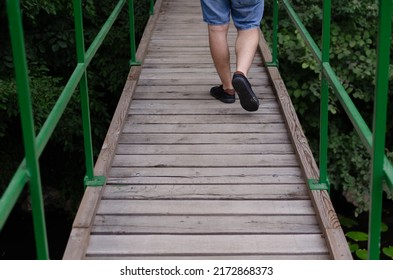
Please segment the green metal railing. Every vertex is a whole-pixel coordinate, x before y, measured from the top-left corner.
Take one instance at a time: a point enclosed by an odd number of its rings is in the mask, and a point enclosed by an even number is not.
[[[73,94],[79,85],[82,114],[86,171],[84,186],[97,186],[105,184],[105,177],[94,176],[93,154],[89,107],[87,68],[127,2],[128,3],[130,24],[130,65],[139,65],[136,56],[134,5],[133,0],[119,0],[105,23],[87,50],[85,49],[81,0],[73,0],[77,61],[75,68],[46,121],[37,135],[35,133],[27,64],[20,5],[20,0],[6,0],[7,10],[14,61],[17,89],[21,118],[25,156],[3,194],[0,200],[0,229],[2,229],[18,198],[28,183],[30,192],[37,252],[37,259],[49,259],[49,252],[46,231],[39,158],[45,148],[67,105]],[[322,75],[321,84],[320,150],[319,155],[320,178],[314,178],[308,182],[311,188],[317,185],[329,190],[329,186],[327,166],[328,140],[328,104],[329,86],[333,89],[372,158],[371,199],[369,231],[369,259],[378,259],[380,254],[380,231],[382,212],[382,185],[385,181],[391,189],[393,185],[393,169],[384,152],[385,142],[390,49],[392,4],[392,0],[379,0],[379,28],[374,111],[373,133],[363,119],[329,63],[331,8],[331,0],[323,0],[323,28],[322,49],[319,48],[303,24],[288,0],[282,0],[285,9],[307,44],[321,68]],[[278,0],[273,0],[273,32],[272,61],[269,65],[278,66],[278,10],[279,4]],[[154,0],[150,0],[150,14],[154,14]]]
[[[102,186],[105,182],[105,177],[94,175],[93,152],[90,119],[87,74],[87,68],[109,32],[127,2],[129,7],[131,48],[131,65],[136,65],[136,54],[134,12],[134,0],[119,0],[108,18],[87,50],[85,51],[82,6],[81,0],[73,0],[77,61],[75,68],[54,106],[38,134],[35,134],[30,88],[21,13],[19,0],[7,0],[6,4],[14,62],[18,99],[20,109],[25,157],[16,171],[0,200],[0,230],[2,229],[24,188],[28,183],[30,193],[36,246],[38,259],[49,259],[49,253],[46,230],[45,215],[40,172],[39,159],[71,98],[79,85],[84,141],[86,176],[84,180],[84,186]],[[150,14],[154,14],[154,0],[150,0]]]
[[[320,178],[313,178],[308,182],[311,189],[325,189],[330,191],[327,166],[328,158],[328,108],[329,86],[332,88],[361,139],[371,156],[372,164],[370,187],[371,199],[369,222],[369,240],[368,245],[369,259],[380,259],[380,231],[382,219],[382,209],[383,191],[382,187],[384,182],[392,189],[393,185],[393,168],[385,154],[385,141],[387,114],[388,88],[390,55],[392,12],[392,0],[379,0],[377,57],[376,80],[373,125],[373,133],[369,128],[336,75],[329,62],[330,46],[331,0],[323,0],[322,49],[319,48],[291,5],[289,0],[281,0],[284,8],[320,66],[322,75],[321,82],[320,123],[320,139],[319,160]],[[277,44],[278,30],[278,15],[279,5],[278,0],[273,0],[273,28],[272,61],[268,66],[278,66],[278,48]]]

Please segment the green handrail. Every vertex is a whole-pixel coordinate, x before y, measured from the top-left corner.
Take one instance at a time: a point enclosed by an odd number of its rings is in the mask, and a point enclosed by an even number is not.
[[[369,259],[380,259],[380,231],[382,215],[382,186],[384,182],[393,190],[393,168],[385,154],[385,140],[387,113],[387,103],[390,55],[392,12],[392,0],[379,0],[378,33],[377,58],[376,80],[373,125],[373,133],[369,128],[336,75],[329,62],[330,44],[331,0],[323,0],[322,46],[321,51],[288,0],[282,0],[285,9],[290,18],[311,51],[316,61],[320,64],[321,71],[320,132],[320,145],[319,158],[320,178],[312,178],[308,182],[311,189],[318,188],[323,185],[326,190],[330,190],[327,167],[328,135],[328,103],[329,85],[331,86],[361,139],[371,156],[372,162],[371,178],[370,182],[371,190],[371,197],[369,221],[369,236],[368,249]],[[278,10],[277,0],[274,0],[273,11],[273,64],[278,65],[277,56],[277,36],[278,30],[276,21]]]
[[[136,60],[136,47],[135,36],[130,36],[130,41],[131,55],[130,66],[137,66],[141,63]],[[135,34],[135,18],[134,5],[133,0],[128,0],[129,4],[129,16],[130,28],[130,32],[133,34]]]
[[[18,98],[20,108],[25,156],[24,164],[18,173],[23,172],[22,178],[22,182],[29,181],[31,197],[32,209],[35,235],[37,248],[41,248],[37,254],[38,259],[47,259],[49,255],[48,247],[45,224],[44,208],[39,164],[38,161],[38,153],[36,147],[36,137],[34,129],[32,105],[30,91],[28,76],[28,72],[21,19],[21,13],[19,9],[19,1],[7,1],[7,10],[9,18],[11,40],[13,48],[16,82],[18,86]],[[15,190],[11,189],[6,190],[12,194],[15,202],[21,191],[21,187],[13,184],[18,181],[17,179],[11,182]],[[0,202],[0,213],[4,214],[9,213],[12,209],[2,209]],[[1,221],[1,226],[6,221]]]
[[[84,182],[84,187],[104,185],[106,177],[94,175],[93,158],[93,150],[91,132],[88,91],[87,68],[122,10],[127,0],[118,1],[107,20],[100,30],[87,50],[85,51],[84,40],[82,5],[81,0],[73,0],[77,61],[75,68],[59,97],[36,137],[35,132],[30,89],[21,13],[19,0],[7,0],[6,4],[14,62],[18,99],[21,117],[22,133],[25,153],[25,157],[22,161],[0,199],[0,230],[2,229],[24,188],[28,183],[31,196],[32,211],[34,227],[34,233],[38,259],[49,259],[49,253],[46,230],[45,215],[39,162],[39,158],[46,146],[78,85],[80,90],[84,142],[86,175]],[[130,25],[131,51],[130,57],[135,59],[136,53],[133,0],[128,0],[129,11],[132,12]],[[154,0],[150,0],[150,14],[154,14]]]
[[[380,252],[380,233],[382,213],[382,197],[383,169],[385,157],[385,140],[387,113],[388,89],[389,74],[390,54],[390,46],[392,15],[392,0],[379,0],[378,40],[377,59],[376,84],[375,91],[373,131],[372,173],[371,186],[371,214],[369,220],[369,231],[370,235],[369,242],[369,259],[375,259],[379,258]]]

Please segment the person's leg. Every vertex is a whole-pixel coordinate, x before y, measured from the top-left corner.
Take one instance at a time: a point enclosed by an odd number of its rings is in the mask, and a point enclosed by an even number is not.
[[[258,110],[259,106],[259,101],[252,89],[251,85],[247,78],[248,72],[253,61],[258,44],[259,40],[259,30],[256,28],[249,28],[251,29],[238,30],[238,34],[236,42],[236,60],[237,62],[236,71],[233,76],[232,83],[234,88],[238,94],[240,101],[241,105],[245,110],[250,111],[254,111]]]
[[[259,27],[262,19],[264,7],[264,0],[232,0],[231,12],[234,23],[238,31],[238,34],[236,42],[236,71],[233,76],[232,80],[232,84],[239,97],[241,105],[246,111],[256,111],[259,107],[259,101],[252,89],[251,85],[247,78],[248,72],[254,58],[259,41]]]
[[[211,54],[214,64],[223,86],[223,90],[233,89],[232,83],[232,79],[230,63],[230,53],[227,40],[227,36],[229,24],[223,25],[208,25],[209,37],[209,42]]]
[[[235,102],[235,92],[233,88],[231,78],[230,55],[227,39],[227,35],[230,21],[230,0],[217,0],[213,1],[209,0],[201,0],[201,4],[204,20],[208,25],[209,43],[212,59],[219,77],[221,81],[221,85],[217,86],[211,88],[210,93],[212,96],[221,101],[227,103],[231,103]]]
[[[259,36],[260,34],[258,28],[251,28],[253,29],[238,30],[238,35],[236,41],[236,71],[242,72],[246,77],[248,74],[248,72],[251,65],[252,64],[259,41]]]

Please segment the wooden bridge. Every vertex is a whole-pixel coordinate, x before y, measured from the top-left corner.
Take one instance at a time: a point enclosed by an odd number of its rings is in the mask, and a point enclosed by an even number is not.
[[[319,178],[318,169],[277,68],[265,66],[272,59],[263,35],[249,75],[261,104],[259,110],[251,113],[243,110],[238,99],[234,104],[223,104],[209,95],[210,88],[220,83],[210,56],[206,24],[202,20],[199,1],[183,0],[157,0],[154,15],[150,18],[136,55],[142,66],[132,67],[95,168],[95,174],[108,177],[104,187],[87,187],[78,211],[63,259],[351,259],[346,240],[327,192],[323,190],[309,190],[308,179]],[[228,38],[233,46],[237,31],[232,27]]]

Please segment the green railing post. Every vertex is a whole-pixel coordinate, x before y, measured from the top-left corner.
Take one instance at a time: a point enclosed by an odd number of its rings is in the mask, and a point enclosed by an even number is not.
[[[289,0],[282,0],[285,8],[297,29],[300,33],[316,59],[322,67],[321,96],[321,118],[320,123],[321,127],[320,158],[320,183],[317,183],[315,179],[309,179],[309,184],[311,189],[324,189],[325,184],[324,180],[329,185],[327,170],[327,160],[328,134],[327,130],[328,118],[328,97],[329,85],[332,87],[335,93],[363,143],[372,157],[371,197],[369,225],[369,259],[379,259],[380,251],[380,231],[382,215],[382,186],[385,181],[392,190],[393,188],[393,169],[392,165],[384,153],[385,145],[387,102],[389,76],[390,54],[392,14],[392,4],[391,0],[379,0],[378,39],[376,85],[375,92],[373,124],[373,133],[372,133],[331,66],[329,62],[330,34],[331,0],[325,0],[323,10],[323,50],[321,52],[313,39],[290,4]]]
[[[129,0],[128,2],[129,6],[129,14],[130,34],[130,48],[131,52],[130,56],[131,58],[130,62],[130,66],[137,66],[141,64],[141,63],[136,60],[136,51],[135,32],[135,21],[134,6],[134,2],[133,0]]]
[[[83,24],[82,5],[81,0],[73,0],[75,31],[77,58],[78,64],[84,65],[84,71],[79,84],[80,92],[81,109],[82,117],[82,121],[84,140],[85,161],[86,169],[86,176],[84,182],[84,186],[91,185],[102,185],[102,180],[98,178],[95,178],[94,173],[93,148],[92,144],[91,127],[90,115],[88,90],[87,75],[87,68],[85,60],[85,50],[84,37]]]
[[[35,135],[32,106],[25,49],[22,22],[20,8],[20,2],[17,0],[12,1],[7,0],[7,8],[10,30],[11,41],[13,52],[18,97],[20,109],[21,120],[26,162],[26,168],[29,174],[29,181],[35,237],[38,259],[49,259],[49,254],[45,222],[44,205],[42,194],[42,189],[36,142]]]
[[[154,5],[155,1],[154,0],[150,0],[150,15],[153,15],[154,13]]]
[[[29,183],[33,216],[35,239],[38,259],[49,259],[49,254],[45,222],[44,207],[39,162],[39,158],[46,146],[75,91],[79,84],[80,90],[85,153],[86,161],[86,169],[85,186],[103,186],[105,182],[105,176],[94,176],[93,159],[93,152],[90,117],[87,76],[87,68],[109,32],[115,21],[119,16],[127,0],[119,0],[115,7],[87,50],[85,52],[84,40],[83,21],[81,0],[73,0],[73,4],[75,23],[75,31],[77,58],[77,64],[60,95],[37,135],[34,129],[34,122],[26,56],[20,6],[20,0],[6,0],[7,14],[10,30],[11,43],[14,61],[15,73],[17,87],[18,101],[21,113],[22,133],[25,152],[25,157],[14,174],[9,184],[0,198],[0,230],[2,229],[24,188]],[[135,37],[134,24],[132,20],[132,33]],[[135,44],[133,45],[134,57],[135,61]],[[132,6],[132,17],[133,15],[133,4]]]
[[[376,81],[374,105],[373,136],[372,166],[371,189],[371,200],[369,222],[369,240],[368,244],[369,250],[369,259],[379,259],[380,255],[380,234],[382,214],[382,197],[383,169],[385,150],[385,143],[387,103],[389,75],[390,55],[391,34],[392,14],[392,0],[379,0],[378,40],[377,51],[377,62]]]
[[[278,19],[279,9],[278,0],[273,0],[273,29],[272,48],[272,61],[267,63],[266,62],[267,66],[273,66],[278,67],[279,64],[278,59]]]
[[[320,113],[320,141],[319,160],[320,176],[319,180],[319,184],[324,184],[330,193],[330,187],[328,181],[328,172],[327,167],[328,157],[328,115],[329,85],[326,77],[322,74],[321,83],[321,90]],[[331,0],[324,0],[323,3],[323,14],[322,47],[321,73],[323,73],[323,64],[329,63],[330,47],[330,36],[331,14]]]

